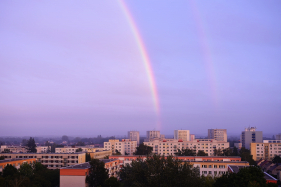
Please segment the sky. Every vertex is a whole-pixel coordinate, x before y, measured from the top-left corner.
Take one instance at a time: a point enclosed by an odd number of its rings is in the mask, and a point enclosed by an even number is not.
[[[189,129],[191,134],[207,134],[207,129],[216,128],[227,129],[228,134],[239,134],[247,127],[252,126],[267,134],[281,133],[281,0],[263,1],[249,0],[227,1],[163,0],[159,1],[141,0],[109,0],[95,1],[91,0],[79,1],[66,0],[58,1],[12,1],[0,1],[0,136],[38,136],[45,135],[98,136],[124,135],[130,130],[138,130],[142,136],[149,130],[160,130],[162,134],[171,135],[175,129]]]

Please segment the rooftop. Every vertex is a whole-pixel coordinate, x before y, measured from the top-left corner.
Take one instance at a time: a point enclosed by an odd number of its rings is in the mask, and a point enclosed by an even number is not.
[[[35,158],[15,158],[17,159],[12,159],[0,160],[0,163],[3,163],[15,161],[26,160],[33,159]]]

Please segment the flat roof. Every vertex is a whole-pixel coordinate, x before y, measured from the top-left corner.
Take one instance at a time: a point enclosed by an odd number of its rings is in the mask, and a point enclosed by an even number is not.
[[[59,169],[86,169],[91,168],[91,166],[89,162],[85,162],[85,163],[74,165],[69,166],[61,168]],[[114,161],[118,161],[118,159],[99,159],[99,160],[104,162],[105,163],[111,162]]]
[[[27,160],[32,159],[36,159],[34,158],[14,158],[16,159],[12,159],[0,160],[0,163],[10,162],[14,161]]]

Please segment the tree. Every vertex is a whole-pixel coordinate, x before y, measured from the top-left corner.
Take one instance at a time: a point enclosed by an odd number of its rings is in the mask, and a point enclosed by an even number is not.
[[[175,153],[175,155],[180,156],[195,156],[196,155],[196,151],[191,149],[187,149],[189,148],[185,149],[180,150],[179,148],[177,153]]]
[[[199,168],[195,167],[194,168],[187,162],[176,159],[172,156],[165,157],[157,155],[153,155],[152,157],[148,157],[145,159],[140,159],[132,161],[130,165],[128,164],[121,168],[120,173],[120,179],[123,187],[138,186],[154,187],[156,186],[171,187],[175,186],[180,187],[185,186],[194,187],[203,186],[203,182],[200,178]]]
[[[6,158],[4,156],[0,156],[0,160],[4,160]]]
[[[233,148],[232,155],[233,156],[238,156],[238,148],[234,146]]]
[[[114,155],[122,155],[116,148],[115,153],[112,154]]]
[[[223,156],[223,153],[221,149],[220,148],[218,149],[214,149],[214,150],[213,153],[214,151],[214,156]]]
[[[207,156],[209,155],[202,150],[200,150],[197,152],[197,156]]]
[[[256,165],[256,163],[253,159],[253,157],[250,152],[251,151],[245,148],[243,146],[239,152],[239,156],[241,157],[241,161],[245,161],[249,162],[250,165]]]
[[[281,157],[276,155],[273,159],[272,162],[276,164],[281,163]]]
[[[118,178],[112,177],[108,178],[104,183],[104,186],[107,187],[120,187],[121,184],[120,183],[117,179]]]
[[[230,187],[228,186],[235,187],[243,187],[254,186],[258,186],[263,187],[261,186],[266,186],[266,181],[264,177],[264,174],[260,168],[255,166],[249,166],[251,167],[247,167],[240,169],[238,173],[236,173],[224,174],[222,177],[218,178],[217,179],[214,185],[214,187]]]
[[[64,135],[62,137],[62,141],[70,142],[69,141],[69,140],[68,136]]]
[[[27,142],[29,142],[25,139],[23,139],[21,143],[21,146],[27,146]]]
[[[77,150],[76,148],[76,152],[82,152],[83,151],[82,148],[78,148]]]
[[[30,137],[30,138],[27,142],[27,152],[30,153],[36,153],[37,151],[35,142],[34,138]]]
[[[90,187],[104,186],[104,182],[108,179],[108,173],[107,168],[106,170],[104,166],[105,166],[104,162],[101,161],[97,159],[92,159],[90,162],[91,167],[90,170],[90,174],[86,177],[86,181]]]
[[[139,145],[140,146],[135,149],[137,149],[135,153],[134,151],[134,155],[150,155],[152,152],[153,148],[149,146],[145,145],[143,143]]]
[[[223,149],[222,152],[223,156],[233,156],[233,150],[230,148],[225,148],[227,149]]]
[[[91,161],[91,158],[90,153],[86,153],[86,159],[85,157],[86,161],[87,162]]]
[[[80,141],[75,144],[78,146],[85,146],[85,143],[81,141]]]

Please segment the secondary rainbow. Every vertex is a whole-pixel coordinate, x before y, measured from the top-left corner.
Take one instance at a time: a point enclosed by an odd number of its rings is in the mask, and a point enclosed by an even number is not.
[[[130,26],[133,34],[136,40],[136,42],[140,51],[144,64],[147,74],[150,86],[152,92],[152,96],[155,109],[158,116],[160,115],[159,99],[158,96],[156,84],[150,60],[143,41],[141,37],[140,33],[134,20],[128,8],[123,0],[118,1],[120,2],[121,7]]]

